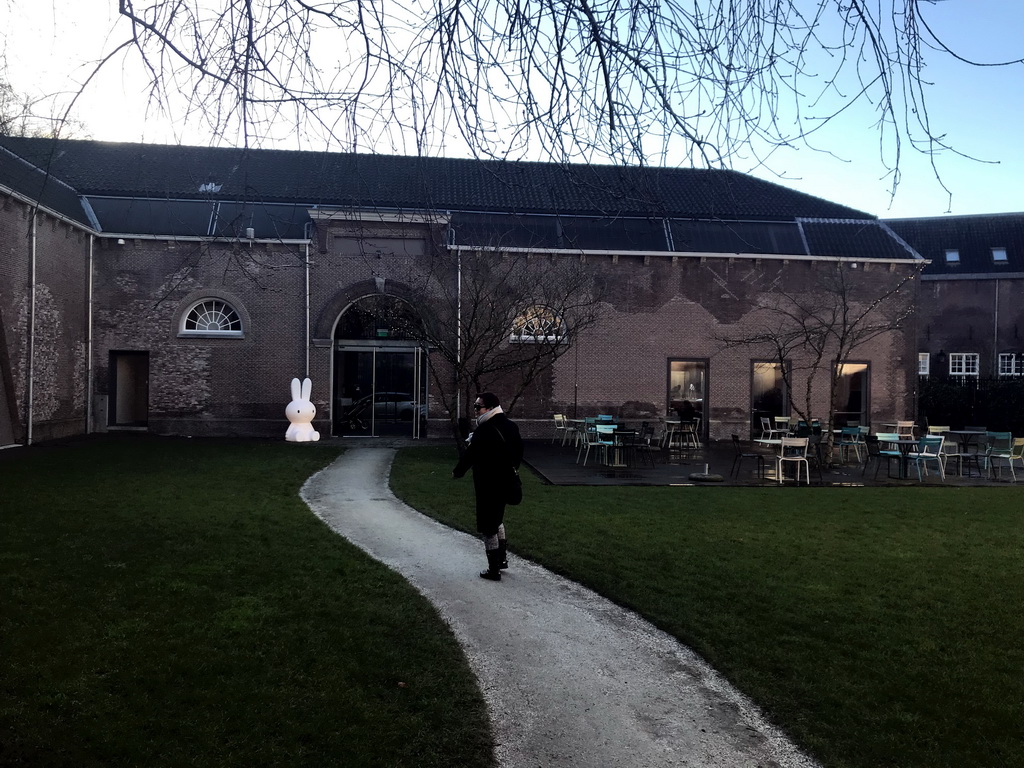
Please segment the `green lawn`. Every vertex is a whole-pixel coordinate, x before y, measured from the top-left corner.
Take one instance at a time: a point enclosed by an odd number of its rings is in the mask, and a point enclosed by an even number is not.
[[[526,501],[507,515],[510,549],[634,609],[698,651],[752,698],[803,747],[829,767],[963,768],[1024,766],[1024,488],[734,488],[551,487],[525,472]],[[401,450],[391,479],[395,491],[410,503],[447,524],[472,531],[471,483],[453,484],[447,479],[455,456],[451,450],[425,448]]]
[[[492,743],[482,698],[458,645],[434,609],[401,578],[368,558],[317,520],[296,495],[303,482],[339,452],[325,445],[143,438],[86,441],[5,451],[0,459],[0,766],[116,766],[346,766],[494,766]]]

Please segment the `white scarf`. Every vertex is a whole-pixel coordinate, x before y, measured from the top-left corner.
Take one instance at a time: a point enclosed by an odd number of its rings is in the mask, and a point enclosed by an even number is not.
[[[476,426],[478,428],[489,419],[493,416],[503,412],[501,406],[499,405],[477,417],[476,420]]]

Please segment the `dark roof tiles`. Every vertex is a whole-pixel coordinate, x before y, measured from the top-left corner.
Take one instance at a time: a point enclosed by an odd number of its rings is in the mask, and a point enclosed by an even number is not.
[[[922,273],[926,276],[948,276],[984,274],[994,276],[1011,272],[1018,273],[1024,272],[1024,213],[938,217],[915,219],[892,219],[884,222],[898,235],[906,241],[923,257],[932,261]],[[1006,262],[994,262],[992,248],[1006,248]],[[957,250],[959,260],[951,263],[946,258],[946,250]]]
[[[39,167],[48,169],[84,194],[135,197],[204,198],[388,208],[629,215],[759,220],[792,220],[796,217],[874,219],[872,215],[733,171],[678,168],[599,166],[276,150],[259,150],[83,141],[65,141],[4,137],[0,142]]]

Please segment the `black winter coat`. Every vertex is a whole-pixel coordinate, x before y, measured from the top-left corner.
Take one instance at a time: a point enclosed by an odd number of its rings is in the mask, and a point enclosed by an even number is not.
[[[468,447],[453,471],[454,477],[461,477],[472,468],[476,502],[477,530],[486,535],[494,535],[502,522],[509,489],[513,478],[513,469],[520,466],[523,454],[523,446],[518,427],[503,413],[499,413],[487,420],[475,430]]]

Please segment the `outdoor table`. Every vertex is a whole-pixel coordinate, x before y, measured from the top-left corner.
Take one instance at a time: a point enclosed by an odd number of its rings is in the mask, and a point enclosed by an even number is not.
[[[986,434],[986,432],[974,430],[951,430],[946,433],[949,435],[955,436],[959,443],[960,452],[965,454],[968,453],[972,439],[975,439]]]
[[[622,468],[628,466],[625,455],[625,448],[628,446],[623,442],[623,438],[627,437],[631,437],[635,440],[639,433],[634,430],[621,430],[617,429],[613,434],[613,443],[611,452],[607,454],[606,465],[613,468]]]
[[[900,477],[905,480],[908,475],[909,454],[913,448],[919,445],[920,441],[918,439],[904,438],[894,441],[888,440],[883,442],[888,445],[895,445],[900,453]]]

